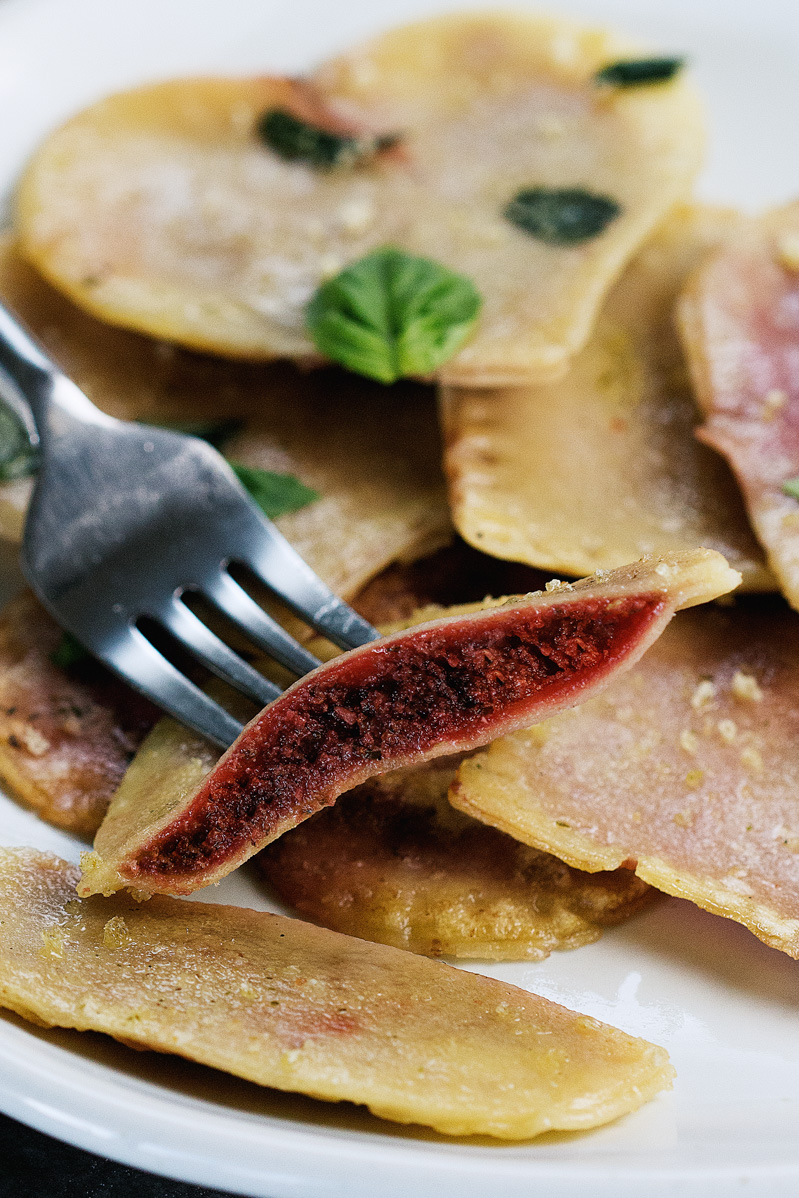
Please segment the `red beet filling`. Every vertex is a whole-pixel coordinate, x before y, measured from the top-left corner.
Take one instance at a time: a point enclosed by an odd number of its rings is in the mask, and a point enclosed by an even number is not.
[[[531,724],[609,669],[635,646],[664,606],[663,595],[651,594],[566,602],[538,608],[529,605],[486,614],[485,619],[457,619],[342,658],[268,707],[206,779],[187,809],[147,845],[126,869],[128,876],[198,874],[304,820],[368,777],[426,757],[440,745],[447,753],[489,742],[529,712]]]

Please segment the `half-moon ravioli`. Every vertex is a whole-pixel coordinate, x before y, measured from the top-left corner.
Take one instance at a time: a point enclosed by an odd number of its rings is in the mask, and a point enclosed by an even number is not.
[[[177,1054],[261,1084],[326,1100],[365,1103],[376,1115],[403,1123],[422,1123],[450,1135],[480,1134],[520,1140],[553,1128],[585,1129],[620,1117],[671,1085],[674,1072],[663,1049],[506,983],[266,912],[158,897],[144,904],[127,895],[78,901],[75,889],[77,869],[36,850],[0,849],[0,1005],[40,1025],[100,1031],[136,1048]]]

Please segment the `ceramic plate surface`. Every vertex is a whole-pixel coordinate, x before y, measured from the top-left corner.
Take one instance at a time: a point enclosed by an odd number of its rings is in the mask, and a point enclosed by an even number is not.
[[[482,1198],[489,1195],[605,1198],[745,1196],[775,1198],[799,1192],[799,964],[764,946],[744,929],[677,900],[668,900],[593,945],[537,963],[504,964],[477,968],[664,1045],[679,1072],[675,1090],[612,1126],[583,1135],[552,1135],[524,1145],[449,1139],[384,1123],[353,1107],[329,1105],[267,1091],[176,1059],[132,1052],[98,1035],[40,1031],[9,1015],[0,1015],[0,1109],[51,1134],[111,1157],[171,1176],[267,1198]],[[296,71],[378,29],[449,7],[434,0],[0,0],[0,197],[6,201],[23,162],[44,134],[68,115],[110,91],[170,75]],[[799,110],[799,8],[794,0],[551,0],[549,7],[627,29],[667,51],[687,52],[711,110],[711,144],[702,197],[755,209],[799,194],[796,114]],[[82,846],[0,796],[0,843],[37,845],[76,860]],[[243,869],[203,898],[267,908],[263,893]],[[0,561],[0,591],[6,596],[21,584],[11,557]]]

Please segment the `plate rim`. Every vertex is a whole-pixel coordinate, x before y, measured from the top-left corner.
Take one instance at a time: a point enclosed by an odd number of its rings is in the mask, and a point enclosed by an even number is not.
[[[28,1036],[24,1028],[8,1024],[15,1034],[0,1043],[0,1110],[11,1117],[83,1149],[162,1176],[264,1198],[320,1198],[324,1195],[371,1193],[362,1188],[377,1167],[393,1171],[390,1184],[378,1191],[387,1198],[410,1194],[456,1198],[467,1184],[469,1195],[492,1195],[500,1184],[506,1198],[529,1198],[531,1182],[544,1187],[549,1198],[571,1198],[591,1183],[590,1198],[610,1198],[646,1184],[648,1198],[679,1194],[685,1198],[718,1191],[709,1189],[724,1183],[726,1194],[777,1195],[774,1185],[784,1181],[794,1188],[799,1176],[799,1163],[694,1162],[664,1166],[654,1157],[608,1154],[602,1158],[544,1159],[520,1155],[534,1141],[469,1144],[411,1139],[391,1141],[346,1129],[288,1126],[276,1119],[210,1105],[205,1110],[200,1100],[156,1093],[157,1084],[115,1078],[107,1065],[73,1054],[61,1046]],[[346,1169],[346,1188],[319,1184],[326,1169]],[[69,1099],[80,1096],[82,1116],[70,1113]],[[210,1143],[228,1147],[225,1157],[205,1151]],[[256,1149],[248,1164],[237,1164],[240,1152]],[[183,1147],[176,1149],[173,1137],[180,1135]]]

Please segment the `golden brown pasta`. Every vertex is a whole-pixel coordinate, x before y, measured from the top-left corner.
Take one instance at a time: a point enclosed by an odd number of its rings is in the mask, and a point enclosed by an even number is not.
[[[778,600],[746,600],[729,607],[707,607],[679,615],[639,664],[597,698],[525,732],[501,739],[463,764],[449,798],[460,809],[579,868],[608,870],[625,862],[650,884],[747,925],[761,939],[795,957],[799,956],[799,766],[796,749],[799,732],[799,618]]]
[[[775,582],[749,524],[736,484],[723,459],[695,439],[694,430],[700,420],[674,324],[673,305],[688,272],[742,222],[733,212],[708,208],[680,207],[638,254],[611,292],[586,347],[576,357],[568,374],[558,382],[499,390],[443,387],[441,401],[450,501],[457,529],[471,544],[486,552],[571,576],[616,567],[645,552],[668,552],[701,545],[719,550],[743,576],[744,589],[774,589]]]
[[[634,1109],[671,1083],[673,1072],[663,1049],[504,983],[279,916],[231,907],[160,898],[140,904],[128,896],[78,901],[75,890],[77,871],[54,857],[30,850],[0,850],[0,1004],[37,1023],[104,1032],[133,1046],[182,1055],[262,1084],[330,1100],[364,1103],[377,1115],[404,1123],[424,1123],[450,1135],[481,1134],[511,1139],[529,1138],[551,1128],[582,1129],[604,1123]]]

